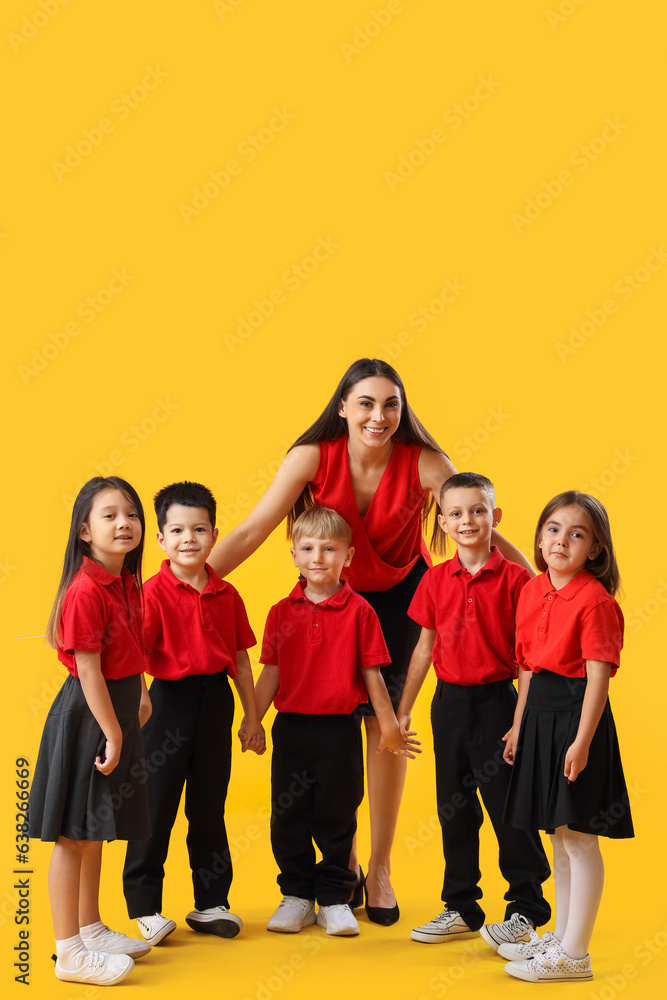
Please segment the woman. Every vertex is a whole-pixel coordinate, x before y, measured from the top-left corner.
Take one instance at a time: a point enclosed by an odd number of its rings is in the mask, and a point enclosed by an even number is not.
[[[291,447],[269,487],[248,517],[222,540],[208,561],[222,577],[229,573],[255,551],[286,516],[289,530],[297,516],[312,503],[335,508],[350,524],[355,555],[343,577],[374,606],[384,632],[392,663],[382,671],[395,709],[400,699],[410,659],[421,628],[406,615],[410,601],[430,559],[422,537],[422,527],[439,497],[441,486],[457,470],[409,408],[401,379],[392,367],[379,360],[361,359],[350,366],[321,416]],[[390,880],[390,855],[406,773],[406,757],[376,753],[381,733],[370,704],[358,709],[364,717],[367,741],[367,774],[371,829],[371,852],[366,880],[366,907],[369,919],[388,926],[400,917]],[[494,532],[494,540],[507,558],[529,565],[520,552]],[[433,551],[443,554],[445,536],[435,521],[431,544]],[[349,865],[359,872],[359,889],[364,879],[355,856]]]

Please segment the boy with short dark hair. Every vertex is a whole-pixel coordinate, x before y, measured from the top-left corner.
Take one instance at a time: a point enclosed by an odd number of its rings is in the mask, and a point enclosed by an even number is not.
[[[316,922],[331,936],[357,935],[360,929],[348,903],[357,878],[348,866],[356,824],[356,810],[363,798],[363,764],[360,725],[354,709],[370,697],[382,732],[379,749],[413,758],[416,742],[410,733],[403,741],[380,668],[390,661],[377,616],[367,601],[340,580],[340,571],[352,561],[351,529],[337,511],[315,506],[298,517],[292,533],[292,557],[302,576],[290,595],[272,608],[267,619],[260,660],[265,666],[257,684],[256,695],[260,720],[273,700],[278,711],[273,727],[271,840],[284,899],[267,924],[269,930],[292,933]],[[317,865],[313,839],[323,855]]]
[[[531,940],[532,928],[548,921],[551,912],[540,885],[551,874],[538,832],[519,831],[501,822],[511,770],[502,759],[504,735],[511,729],[517,695],[512,682],[518,673],[514,650],[515,614],[520,591],[531,577],[527,569],[505,559],[498,548],[491,545],[491,533],[503,514],[496,505],[493,484],[485,477],[472,473],[460,473],[447,480],[441,489],[439,524],[458,546],[455,557],[426,571],[408,612],[423,628],[414,652],[397,714],[402,733],[409,731],[412,708],[432,661],[438,678],[431,711],[436,767],[437,799],[445,859],[442,913],[430,922],[412,930],[411,939],[426,943],[440,943],[458,934],[479,930],[485,941],[496,951],[501,944],[514,948]],[[499,866],[509,885],[504,922],[484,926],[484,913],[480,906],[479,833],[483,818],[478,789],[493,824],[499,847]]]
[[[256,644],[242,601],[234,587],[219,578],[205,562],[217,539],[215,498],[204,485],[181,481],[159,491],[154,500],[158,524],[158,542],[168,555],[159,572],[145,584],[144,639],[153,681],[150,690],[153,714],[144,727],[144,778],[147,782],[152,835],[148,842],[129,842],[122,881],[130,917],[135,917],[142,935],[152,944],[157,944],[176,928],[175,922],[161,915],[164,869],[171,833],[185,783],[185,810],[189,823],[187,843],[194,887],[195,907],[184,919],[193,930],[229,938],[236,936],[243,926],[241,918],[229,911],[228,893],[232,879],[232,867],[224,819],[224,810],[231,765],[231,731],[235,703],[227,678],[233,678],[245,715],[239,734],[243,750],[251,749],[260,754],[265,750],[264,731],[257,717],[252,674],[247,648]]]

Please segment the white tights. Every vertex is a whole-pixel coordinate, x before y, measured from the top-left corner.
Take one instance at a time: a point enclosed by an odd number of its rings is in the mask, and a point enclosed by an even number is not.
[[[564,826],[558,828],[551,836],[554,855],[554,869],[556,904],[556,919],[555,936],[559,939],[564,952],[572,958],[582,958],[587,954],[601,898],[604,881],[604,867],[597,836],[575,832]]]

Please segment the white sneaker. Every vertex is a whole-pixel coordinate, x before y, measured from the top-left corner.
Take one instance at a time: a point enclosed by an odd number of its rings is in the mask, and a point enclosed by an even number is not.
[[[122,954],[136,959],[147,954],[151,951],[151,945],[146,941],[129,937],[104,926],[104,930],[93,938],[82,937],[83,945],[91,952],[96,950],[103,953],[115,955]]]
[[[242,918],[231,912],[222,905],[201,910],[195,909],[186,915],[185,920],[189,927],[195,931],[216,935],[228,939],[236,936],[243,927]]]
[[[277,909],[268,922],[267,930],[286,933],[296,933],[306,926],[316,923],[315,905],[313,900],[288,895],[284,896]]]
[[[580,959],[573,959],[563,951],[561,946],[557,944],[550,947],[545,951],[526,960],[508,962],[505,966],[505,972],[516,978],[533,983],[568,981],[582,981],[591,980],[593,976],[589,954]]]
[[[410,939],[425,943],[441,943],[449,938],[466,933],[473,933],[457,911],[445,908],[438,917],[425,924],[411,930]]]
[[[480,928],[480,934],[483,939],[493,950],[497,952],[501,944],[517,944],[530,942],[533,926],[529,920],[520,914],[515,913],[508,920],[493,924],[486,924]]]
[[[173,920],[163,917],[159,912],[154,914],[140,917],[136,921],[140,931],[147,942],[154,946],[158,944],[176,929],[176,924]]]
[[[93,984],[100,986],[111,985],[121,982],[132,970],[134,966],[134,960],[126,954],[113,955],[101,952],[89,951],[82,961],[78,968],[71,970],[64,968],[56,959],[55,968],[55,974],[58,979],[69,982]]]
[[[327,935],[340,936],[351,936],[359,934],[359,926],[349,905],[345,903],[326,906],[320,906],[317,915],[317,924],[325,928]]]
[[[521,961],[541,953],[556,944],[561,944],[552,932],[547,930],[541,938],[534,929],[531,929],[530,938],[528,942],[518,944],[506,943],[499,944],[498,951],[499,956],[512,961]]]

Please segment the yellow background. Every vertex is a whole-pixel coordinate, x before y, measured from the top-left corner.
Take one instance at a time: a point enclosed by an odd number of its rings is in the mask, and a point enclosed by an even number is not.
[[[357,357],[383,355],[401,371],[412,406],[459,468],[483,472],[495,481],[507,536],[530,554],[535,520],[546,499],[565,488],[588,486],[609,509],[625,590],[626,652],[612,692],[637,831],[636,841],[603,842],[608,879],[592,946],[596,979],[578,992],[596,998],[657,996],[667,937],[664,899],[663,710],[665,687],[659,639],[667,597],[662,466],[665,349],[658,323],[664,301],[664,20],[659,5],[616,0],[392,1],[176,3],[9,0],[2,6],[4,191],[0,246],[7,285],[2,570],[4,691],[2,775],[2,983],[13,983],[14,758],[35,757],[46,711],[63,678],[54,654],[35,636],[43,632],[61,567],[73,496],[82,482],[98,472],[122,475],[136,487],[150,513],[145,576],[160,565],[149,502],[157,488],[180,477],[205,481],[217,493],[223,532],[250,510],[287,447],[322,409],[344,369]],[[382,996],[413,1000],[525,992],[478,937],[430,949],[408,941],[409,928],[438,913],[443,859],[435,822],[433,766],[425,689],[416,719],[426,750],[410,771],[396,842],[393,877],[403,917],[391,930],[363,923],[360,938],[334,941],[315,928],[294,937],[267,934],[263,927],[279,898],[268,837],[269,757],[235,756],[227,820],[238,851],[231,906],[247,921],[244,933],[232,942],[191,934],[182,919],[192,905],[182,817],[174,831],[163,910],[179,922],[179,932],[138,966],[123,988],[159,997],[220,991],[232,998]],[[259,636],[268,607],[286,593],[295,577],[281,529],[233,577]],[[32,996],[96,997],[99,991],[54,983],[47,889],[48,845],[33,844]],[[120,888],[123,845],[105,848],[102,916],[117,929],[130,930]],[[503,887],[488,823],[483,832],[483,883],[488,920],[501,919]],[[360,858],[367,858],[367,813],[360,818]],[[246,340],[236,332],[242,319],[255,324]]]

